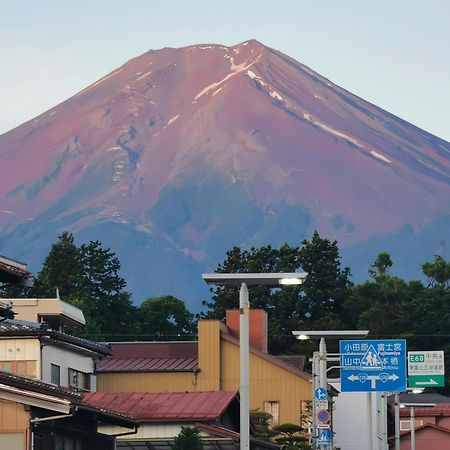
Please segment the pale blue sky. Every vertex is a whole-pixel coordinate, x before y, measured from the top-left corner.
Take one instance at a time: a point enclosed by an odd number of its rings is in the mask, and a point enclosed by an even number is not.
[[[0,134],[56,105],[128,60],[150,49],[205,43],[232,45],[253,38],[298,60],[350,91],[450,142],[450,0],[258,0],[236,0],[220,1],[208,0],[0,0]]]

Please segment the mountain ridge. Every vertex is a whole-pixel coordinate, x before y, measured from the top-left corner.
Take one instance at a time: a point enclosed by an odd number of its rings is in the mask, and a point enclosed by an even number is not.
[[[113,229],[125,229],[124,234],[142,248],[155,248],[182,271],[212,269],[222,260],[228,247],[299,241],[316,229],[348,248],[388,237],[409,225],[415,234],[450,215],[450,144],[367,102],[286,55],[251,39],[231,47],[209,44],[172,49],[151,50],[126,62],[54,108],[0,136],[0,227],[0,251],[19,250],[19,256],[29,258],[19,247],[21,242],[41,248],[36,240],[45,235],[45,245],[55,240],[55,234],[66,228],[81,236],[96,237],[90,230],[102,229],[109,246],[115,242]],[[121,261],[134,267],[133,254],[139,253],[145,266],[146,256],[135,249],[121,250]],[[439,238],[448,238],[446,229]]]

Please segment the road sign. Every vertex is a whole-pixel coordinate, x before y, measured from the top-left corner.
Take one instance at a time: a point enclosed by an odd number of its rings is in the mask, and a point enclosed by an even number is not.
[[[416,387],[420,388],[429,387],[441,387],[445,386],[444,353],[443,351],[412,351],[408,353],[408,383],[409,387]]]
[[[325,429],[320,429],[319,432],[318,436],[316,440],[316,443],[320,445],[326,445],[331,443],[332,435],[331,430],[327,428]]]
[[[319,412],[318,410],[317,417],[318,421],[322,423],[326,423],[330,421],[330,413],[326,410],[320,410]]]
[[[397,392],[406,391],[406,340],[344,340],[340,342],[341,366],[341,390],[344,392],[367,392],[386,391]]]
[[[329,406],[329,404],[327,400],[319,400],[315,399],[315,405],[316,411],[323,410],[328,410]]]
[[[320,387],[315,390],[315,398],[318,400],[326,400],[328,395],[327,392],[326,388],[322,387]]]

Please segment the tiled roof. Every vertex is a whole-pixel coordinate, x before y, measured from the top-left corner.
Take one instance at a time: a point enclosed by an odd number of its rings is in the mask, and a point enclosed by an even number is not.
[[[430,393],[424,392],[420,394],[409,393],[407,392],[399,393],[399,399],[400,403],[450,403],[450,397],[448,397],[438,393]],[[389,403],[394,403],[394,397],[392,394],[388,399]]]
[[[111,410],[93,405],[85,405],[83,402],[83,394],[80,393],[73,389],[43,382],[39,380],[2,371],[0,371],[0,385],[8,386],[19,389],[23,392],[30,392],[48,395],[66,400],[71,404],[72,411],[76,411],[80,409],[89,411],[101,416],[101,420],[110,423],[130,427],[138,425],[131,417],[118,411]]]
[[[100,373],[111,372],[133,372],[192,371],[198,369],[198,342],[150,342],[112,343],[112,355],[108,358],[98,361],[96,370]]]
[[[16,260],[0,255],[0,283],[4,282],[7,283],[19,283],[32,275],[26,269],[26,264]]]
[[[43,382],[39,380],[2,371],[0,371],[0,383],[22,389],[63,398],[74,401],[75,400],[82,400],[82,395],[76,391],[72,389],[51,384]]]
[[[435,429],[435,430],[444,432],[445,433],[450,434],[450,429],[440,426],[429,423],[426,423],[422,425],[415,428],[415,432],[419,432],[424,429],[429,428]],[[406,430],[408,431],[402,431],[399,436],[404,436],[410,434],[411,430]],[[389,438],[393,440],[393,437]]]
[[[100,392],[84,394],[83,404],[112,411],[116,411],[144,422],[177,421],[206,421],[218,419],[237,396],[236,392],[215,391],[215,392],[157,393],[108,393]]]
[[[111,351],[109,345],[89,340],[52,330],[47,329],[44,324],[40,324],[32,322],[23,321],[13,319],[15,320],[5,320],[0,322],[0,337],[21,336],[28,336],[47,337],[50,339],[79,347],[83,349],[92,351],[104,356],[109,355]]]

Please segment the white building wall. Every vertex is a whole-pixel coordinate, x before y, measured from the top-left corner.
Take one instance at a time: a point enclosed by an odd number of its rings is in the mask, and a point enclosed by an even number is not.
[[[42,351],[42,361],[41,365],[42,369],[42,381],[49,383],[51,383],[51,363],[60,366],[60,385],[64,387],[69,387],[68,373],[68,369],[75,369],[75,370],[90,374],[91,387],[91,391],[95,392],[97,388],[96,381],[96,377],[94,374],[94,358],[92,357],[77,353],[66,348],[48,344],[44,344]]]
[[[380,433],[379,426],[382,428],[381,423],[378,419],[379,415],[378,411],[379,401],[377,403],[377,394],[373,393],[362,393],[358,392],[350,393],[341,393],[334,398],[333,419],[334,444],[337,449],[344,450],[361,450],[369,448],[368,441],[369,428],[368,421],[368,395],[372,395],[372,409],[371,414],[372,434],[372,450],[381,450],[381,441],[379,438]],[[332,382],[331,384],[340,392],[340,382]]]
[[[196,423],[167,423],[162,422],[158,423],[142,423],[139,428],[136,434],[120,436],[116,439],[129,441],[133,440],[154,439],[170,439],[178,435],[181,430],[182,426],[194,426]],[[99,432],[106,434],[117,434],[129,431],[131,431],[122,427],[107,425],[100,425]]]

